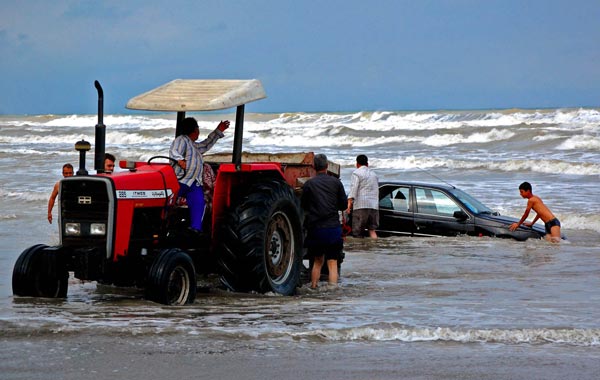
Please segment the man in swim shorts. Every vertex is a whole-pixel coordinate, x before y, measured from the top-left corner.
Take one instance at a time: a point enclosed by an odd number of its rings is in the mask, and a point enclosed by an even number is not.
[[[551,234],[551,231],[552,227],[557,226],[560,228],[561,225],[559,220],[556,217],[548,222],[545,223],[545,230],[547,234]]]
[[[512,224],[509,228],[512,231],[516,230],[521,224],[530,227],[540,218],[545,223],[546,239],[554,243],[559,243],[561,238],[561,226],[560,222],[543,202],[540,197],[536,196],[532,193],[532,188],[531,184],[527,182],[523,182],[519,187],[520,195],[528,200],[526,209],[520,221]],[[532,208],[536,213],[536,215],[532,222],[525,222]]]

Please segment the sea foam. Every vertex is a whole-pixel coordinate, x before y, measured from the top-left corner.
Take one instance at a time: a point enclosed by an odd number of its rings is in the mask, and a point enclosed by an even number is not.
[[[390,341],[413,342],[437,341],[467,343],[533,344],[556,343],[578,346],[600,346],[600,329],[566,329],[544,328],[512,329],[468,329],[444,327],[403,327],[392,324],[386,327],[362,327],[333,330],[322,329],[304,333],[297,334],[305,338],[312,336],[331,341]]]

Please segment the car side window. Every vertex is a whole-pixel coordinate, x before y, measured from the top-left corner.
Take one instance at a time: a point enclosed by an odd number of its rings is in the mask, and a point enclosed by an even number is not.
[[[410,211],[409,202],[408,203],[409,197],[409,187],[400,187],[392,192],[392,201],[393,209],[396,211],[406,212]]]
[[[395,188],[390,186],[386,186],[381,188],[380,189],[380,195],[379,205],[380,209],[393,209],[392,198],[392,192]]]
[[[416,188],[415,191],[416,195],[417,207],[418,212],[427,214],[452,217],[455,211],[460,211],[461,209],[454,201],[441,191],[423,188]]]
[[[394,187],[388,186],[381,189],[380,194],[379,208],[384,209],[406,212],[410,211],[409,201],[409,197],[410,191],[409,187]]]

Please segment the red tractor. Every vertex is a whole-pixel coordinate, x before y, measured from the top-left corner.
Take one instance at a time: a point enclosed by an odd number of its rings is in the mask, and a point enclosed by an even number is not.
[[[76,176],[60,180],[59,246],[35,245],[23,251],[15,263],[12,282],[14,294],[18,296],[47,297],[66,297],[70,271],[78,279],[108,284],[143,288],[147,299],[169,305],[181,305],[195,301],[198,273],[218,272],[223,284],[233,291],[275,292],[286,295],[293,294],[300,283],[303,251],[303,216],[298,197],[304,181],[315,174],[312,164],[313,153],[271,154],[242,153],[243,124],[245,104],[267,97],[259,80],[175,80],[132,99],[126,104],[129,109],[177,112],[177,136],[186,112],[223,110],[236,107],[233,154],[205,155],[205,162],[209,163],[216,174],[211,215],[205,217],[207,228],[203,235],[189,233],[189,212],[185,203],[177,199],[180,186],[174,170],[175,160],[160,156],[153,157],[146,162],[119,162],[122,171],[111,174],[103,174],[105,128],[103,121],[103,91],[98,82],[98,122],[96,126],[95,175],[88,175],[85,165],[85,153],[91,145],[83,140],[75,144],[80,153],[80,166]],[[330,162],[330,173],[339,177],[339,165]]]

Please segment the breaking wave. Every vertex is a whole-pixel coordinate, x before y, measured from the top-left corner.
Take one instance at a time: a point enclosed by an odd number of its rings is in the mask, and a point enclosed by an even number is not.
[[[563,150],[580,150],[578,149],[593,150],[600,151],[600,136],[581,135],[583,136],[575,136],[568,139],[559,145],[556,149]]]
[[[364,327],[334,330],[320,330],[299,334],[302,338],[314,337],[326,340],[337,341],[376,341],[429,342],[433,341],[467,343],[535,344],[554,343],[582,346],[600,346],[600,329],[551,329],[547,328],[531,329],[460,329],[444,327],[434,327],[414,328],[391,325],[384,327]]]
[[[196,326],[193,320],[176,320],[148,319],[144,320],[125,318],[125,314],[122,318],[117,317],[93,321],[73,321],[67,324],[61,322],[59,318],[46,318],[42,321],[0,321],[0,336],[38,336],[58,334],[88,334],[146,336],[169,334],[209,335],[229,338],[233,335],[235,339],[248,340],[258,339],[263,340],[283,339],[340,342],[360,341],[371,342],[383,341],[416,342],[494,343],[511,345],[520,344],[560,344],[576,346],[600,346],[600,329],[566,328],[483,329],[471,329],[444,327],[412,327],[393,324],[335,329],[320,329],[300,331],[277,329],[266,332],[250,328],[236,329],[203,328]]]

